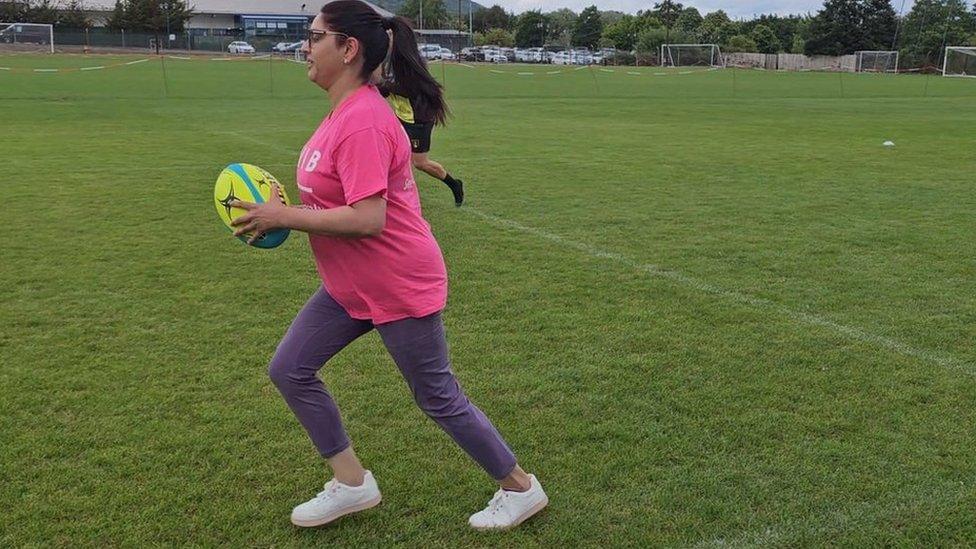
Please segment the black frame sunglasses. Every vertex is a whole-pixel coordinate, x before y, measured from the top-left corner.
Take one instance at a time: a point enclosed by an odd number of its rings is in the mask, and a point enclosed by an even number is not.
[[[350,37],[346,34],[332,31],[324,30],[313,29],[309,28],[306,35],[306,40],[310,45],[316,43],[321,37],[331,35],[341,36],[345,38]]]

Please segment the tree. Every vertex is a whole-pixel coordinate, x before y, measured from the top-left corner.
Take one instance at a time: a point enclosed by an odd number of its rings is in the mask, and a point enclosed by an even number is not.
[[[751,32],[750,37],[756,45],[757,51],[761,53],[770,54],[778,53],[781,47],[780,41],[775,34],[769,27],[760,24],[755,26]]]
[[[547,21],[544,15],[539,11],[529,11],[520,15],[516,26],[515,37],[515,45],[522,48],[531,47],[540,47],[544,45],[546,26]]]
[[[826,0],[823,9],[816,15],[811,23],[809,31],[809,37],[805,44],[805,52],[809,55],[830,55],[834,56],[848,54],[864,48],[864,30],[861,25],[862,21],[862,12],[859,0]]]
[[[633,50],[637,32],[637,18],[630,15],[625,15],[621,20],[605,27],[603,33],[603,39],[611,43],[613,47],[620,50],[629,51]]]
[[[59,12],[58,21],[58,25],[61,27],[76,29],[89,29],[92,25],[92,21],[90,20],[80,4],[79,0],[70,0],[64,8]]]
[[[563,8],[546,14],[547,19],[550,25],[547,35],[547,39],[555,43],[566,46],[570,45],[572,33],[578,16],[575,12],[567,8]]]
[[[611,25],[618,22],[628,15],[623,12],[614,10],[607,11],[600,11],[600,17],[604,27]]]
[[[485,42],[481,45],[496,45],[504,47],[512,47],[515,43],[515,38],[512,33],[504,29],[494,28],[496,29],[490,29],[484,33],[483,38]]]
[[[795,54],[803,54],[805,47],[805,41],[800,34],[796,34],[793,38],[792,44],[789,52]]]
[[[493,5],[490,8],[479,10],[472,15],[472,25],[475,31],[483,33],[490,29],[496,28],[505,29],[509,29],[512,24],[512,16],[508,13],[500,5]]]
[[[705,43],[724,44],[733,33],[729,32],[732,27],[732,22],[726,13],[721,10],[710,13],[703,17],[702,21],[698,28],[697,35],[698,41]]]
[[[865,0],[862,5],[862,24],[864,31],[865,49],[874,50],[887,50],[892,49],[898,24],[896,12],[888,0]]]
[[[739,34],[731,37],[726,44],[726,50],[731,53],[740,52],[755,52],[757,49],[757,44],[748,36]]]
[[[961,0],[917,0],[912,9],[903,22],[900,42],[904,60],[903,64],[914,66],[937,65],[944,51],[944,46],[961,44],[968,41],[976,26],[973,13],[969,12],[966,4]]]
[[[675,22],[675,28],[680,31],[689,35],[697,33],[703,21],[703,18],[698,10],[693,7],[688,7],[681,11]]]
[[[398,14],[414,21],[419,28],[428,29],[444,28],[450,20],[443,0],[406,0],[400,8]]]
[[[595,5],[591,5],[583,10],[577,19],[573,30],[571,42],[573,46],[584,46],[590,48],[596,47],[602,34],[603,26],[598,9]]]
[[[692,41],[692,37],[683,34],[677,31],[669,32],[666,28],[660,27],[655,27],[642,30],[639,34],[637,48],[639,52],[658,54],[661,50],[661,46],[666,43],[687,43]]]
[[[25,3],[9,1],[0,1],[0,21],[9,22],[25,21],[23,15],[26,10],[27,6]]]
[[[670,32],[674,27],[683,8],[682,4],[669,0],[664,0],[654,4],[654,11],[656,16],[662,23],[666,30],[666,40],[670,43]]]
[[[116,4],[106,23],[107,27],[116,30],[124,29],[129,31],[150,33],[158,35],[167,31],[173,34],[181,34],[185,29],[186,23],[193,15],[192,8],[189,8],[184,0],[116,0]]]
[[[26,8],[22,11],[21,16],[23,21],[27,22],[49,24],[58,24],[58,12],[56,6],[49,0],[41,0],[28,2]]]
[[[106,27],[112,30],[121,30],[129,27],[125,5],[122,0],[116,0],[114,8],[112,12],[106,20]]]

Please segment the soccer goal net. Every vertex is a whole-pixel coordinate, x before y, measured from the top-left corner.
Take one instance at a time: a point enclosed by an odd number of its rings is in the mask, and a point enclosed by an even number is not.
[[[893,73],[898,71],[899,51],[856,51],[856,72]]]
[[[952,46],[946,48],[943,70],[943,76],[952,77],[976,77],[976,47]]]
[[[661,49],[661,65],[665,67],[686,67],[690,66],[725,67],[725,62],[719,46],[714,44],[662,44]]]
[[[54,53],[54,46],[53,25],[49,24],[23,23],[6,23],[0,22],[0,51],[41,52]]]

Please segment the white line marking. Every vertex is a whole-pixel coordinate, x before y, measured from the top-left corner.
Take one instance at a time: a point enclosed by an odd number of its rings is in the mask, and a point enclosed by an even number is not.
[[[9,67],[0,67],[0,70],[10,71],[13,70]]]
[[[151,60],[147,58],[147,59],[138,60],[125,63],[125,65],[132,65],[147,62]]]
[[[47,69],[35,68],[37,69],[33,69],[33,72],[59,72],[59,69]]]
[[[819,315],[791,309],[770,300],[724,289],[675,270],[668,270],[652,264],[641,263],[623,255],[603,250],[586,244],[573,241],[552,233],[525,225],[471,208],[462,208],[462,210],[476,215],[494,224],[530,234],[538,237],[584,253],[593,257],[619,263],[652,276],[666,279],[683,286],[757,308],[771,310],[799,323],[821,327],[855,340],[881,347],[893,352],[932,363],[947,369],[957,370],[970,375],[976,374],[972,364],[966,363],[948,355],[912,347],[899,341],[867,332],[861,329],[837,323]]]
[[[643,73],[632,71],[627,71],[627,73],[625,74],[631,75],[635,75],[639,76]]]
[[[105,68],[105,66],[94,66],[90,67],[83,67],[78,70],[82,71],[85,71],[100,70]]]
[[[528,76],[533,75],[536,73],[532,72],[518,72],[517,75],[522,76]]]

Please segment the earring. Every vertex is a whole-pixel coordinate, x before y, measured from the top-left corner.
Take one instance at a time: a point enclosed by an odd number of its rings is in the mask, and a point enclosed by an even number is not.
[[[344,59],[343,62],[344,64],[348,65],[349,61],[348,59]]]

